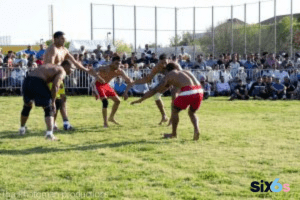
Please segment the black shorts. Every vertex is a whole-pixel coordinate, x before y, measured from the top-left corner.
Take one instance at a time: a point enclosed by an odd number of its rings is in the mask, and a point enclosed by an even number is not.
[[[47,106],[51,106],[52,101],[51,92],[46,82],[40,78],[36,77],[32,77],[28,76],[29,77],[26,77],[23,83],[22,89],[23,91],[23,99],[25,104],[27,104],[32,101],[34,101],[36,106],[47,107]]]

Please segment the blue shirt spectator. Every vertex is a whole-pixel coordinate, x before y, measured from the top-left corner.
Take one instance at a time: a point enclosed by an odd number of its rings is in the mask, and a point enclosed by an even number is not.
[[[45,53],[44,45],[40,45],[40,50],[37,52],[36,57],[38,60],[42,60],[43,58],[43,56]]]
[[[119,96],[123,95],[124,92],[127,86],[128,85],[123,82],[121,82],[121,80],[118,76],[114,85],[114,89],[117,93]]]
[[[26,51],[25,49],[25,53],[29,55],[36,55],[36,52],[32,50],[32,48],[30,44],[27,49]]]
[[[206,65],[212,67],[216,64],[216,61],[213,60],[213,56],[211,55],[210,54],[210,59],[206,61]]]

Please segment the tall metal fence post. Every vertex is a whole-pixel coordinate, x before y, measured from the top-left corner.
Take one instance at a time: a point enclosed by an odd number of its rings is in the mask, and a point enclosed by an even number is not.
[[[91,40],[93,40],[93,5],[91,2]]]
[[[112,23],[113,27],[113,44],[115,47],[115,9],[113,8],[115,8],[113,4],[112,7],[112,21],[113,25]]]
[[[155,5],[155,52],[157,55],[157,8]]]
[[[231,54],[233,54],[233,46],[234,42],[233,35],[233,6],[231,6]]]
[[[136,51],[136,6],[134,6],[134,39],[135,43],[134,41],[135,47],[135,53]]]
[[[274,48],[275,52],[274,52],[276,55],[277,51],[277,26],[276,11],[276,0],[274,0],[274,23],[275,29],[274,27],[275,31],[274,29],[275,33],[275,34],[274,38],[275,36],[274,46],[275,44]]]
[[[177,57],[177,39],[178,41],[177,34],[177,9],[175,6],[175,54]]]
[[[196,54],[195,49],[196,51],[195,44],[196,46],[195,41],[195,30],[196,16],[195,18],[196,14],[196,9],[194,6],[193,15],[193,44],[194,42],[193,47],[193,60],[195,60],[195,52]]]
[[[214,42],[215,37],[214,32],[214,6],[212,6],[212,54],[214,59],[215,55],[215,42],[214,44],[215,40]]]
[[[261,51],[261,2],[259,2],[259,48],[258,52],[260,55]]]
[[[246,10],[247,12],[247,4],[245,4],[244,7],[244,22],[245,20],[244,25],[244,30],[245,34],[244,32],[245,40],[245,49],[244,53],[246,56],[247,52],[247,37],[246,30],[246,26],[247,20],[246,22],[247,19],[246,14],[247,16]]]
[[[291,42],[290,40],[291,44],[290,53],[290,57],[294,56],[293,55],[293,0],[291,0],[291,22],[290,27],[291,25],[290,29],[291,35]]]

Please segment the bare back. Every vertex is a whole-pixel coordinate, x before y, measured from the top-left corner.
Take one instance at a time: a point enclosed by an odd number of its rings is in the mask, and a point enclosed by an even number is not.
[[[35,70],[28,74],[30,75],[27,76],[32,77],[37,77],[42,79],[47,83],[53,82],[53,81],[58,74],[59,76],[62,72],[62,69],[64,72],[64,69],[60,66],[52,64],[44,64]]]
[[[57,47],[53,44],[51,44],[47,49],[45,53],[44,63],[47,64],[54,64],[59,65],[65,60],[68,53],[68,50],[64,47]]]
[[[193,75],[189,72],[181,70],[175,70],[170,72],[169,72],[166,77],[168,85],[170,86],[172,85],[180,89],[181,88],[187,86],[195,86],[200,85],[199,83]]]

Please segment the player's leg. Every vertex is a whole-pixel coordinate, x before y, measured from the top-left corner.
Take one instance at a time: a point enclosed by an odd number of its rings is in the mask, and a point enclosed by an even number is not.
[[[55,137],[53,133],[54,117],[53,118],[54,114],[54,111],[52,106],[50,105],[45,107],[44,106],[45,117],[45,121],[47,128],[46,134],[45,138],[48,139],[55,141],[58,141],[59,139]]]
[[[188,113],[189,116],[192,123],[194,127],[194,140],[198,140],[200,135],[200,131],[198,123],[198,119],[195,113],[196,113],[196,109],[195,111],[192,107],[190,107]]]
[[[53,131],[59,131],[58,127],[57,126],[56,121],[58,113],[61,109],[61,105],[62,105],[61,99],[56,99],[56,103],[55,101],[56,107],[56,112],[54,114],[54,121],[53,126],[54,124]]]
[[[159,124],[160,126],[163,122],[167,122],[168,120],[168,118],[165,111],[163,103],[161,99],[161,95],[160,93],[156,93],[154,96],[155,102],[162,116],[161,120]]]
[[[179,113],[181,110],[181,109],[175,106],[173,106],[172,109],[172,117],[171,115],[172,121],[172,133],[170,134],[164,134],[164,138],[177,138],[177,129],[179,121]]]
[[[174,87],[171,89],[171,94],[172,98],[171,107],[172,108],[173,108],[174,102],[174,101],[177,97],[178,93],[178,89]],[[172,116],[174,115],[171,114],[171,117],[169,121],[168,125],[169,127],[172,123]],[[170,111],[172,112],[173,110],[173,109]]]
[[[102,105],[103,105],[102,108],[102,114],[104,123],[104,127],[107,128],[108,126],[107,111],[108,105],[108,101],[106,97],[101,97]]]
[[[63,119],[64,129],[67,130],[74,130],[70,123],[69,122],[68,118],[66,101],[67,101],[65,90],[65,88],[63,84],[61,89],[60,87],[59,93],[61,97],[62,105],[61,104],[61,109],[60,111]]]
[[[24,105],[21,113],[21,117],[20,122],[21,120],[21,126],[19,130],[19,134],[22,135],[24,135],[26,132],[26,128],[25,126],[27,121],[29,117],[30,112],[32,108],[32,102],[28,102],[30,103],[24,103]]]
[[[114,104],[113,104],[111,113],[108,120],[109,121],[119,125],[119,123],[115,121],[114,117],[117,111],[121,101],[120,100],[118,96],[117,95],[115,96],[109,97],[112,101],[113,99]]]

